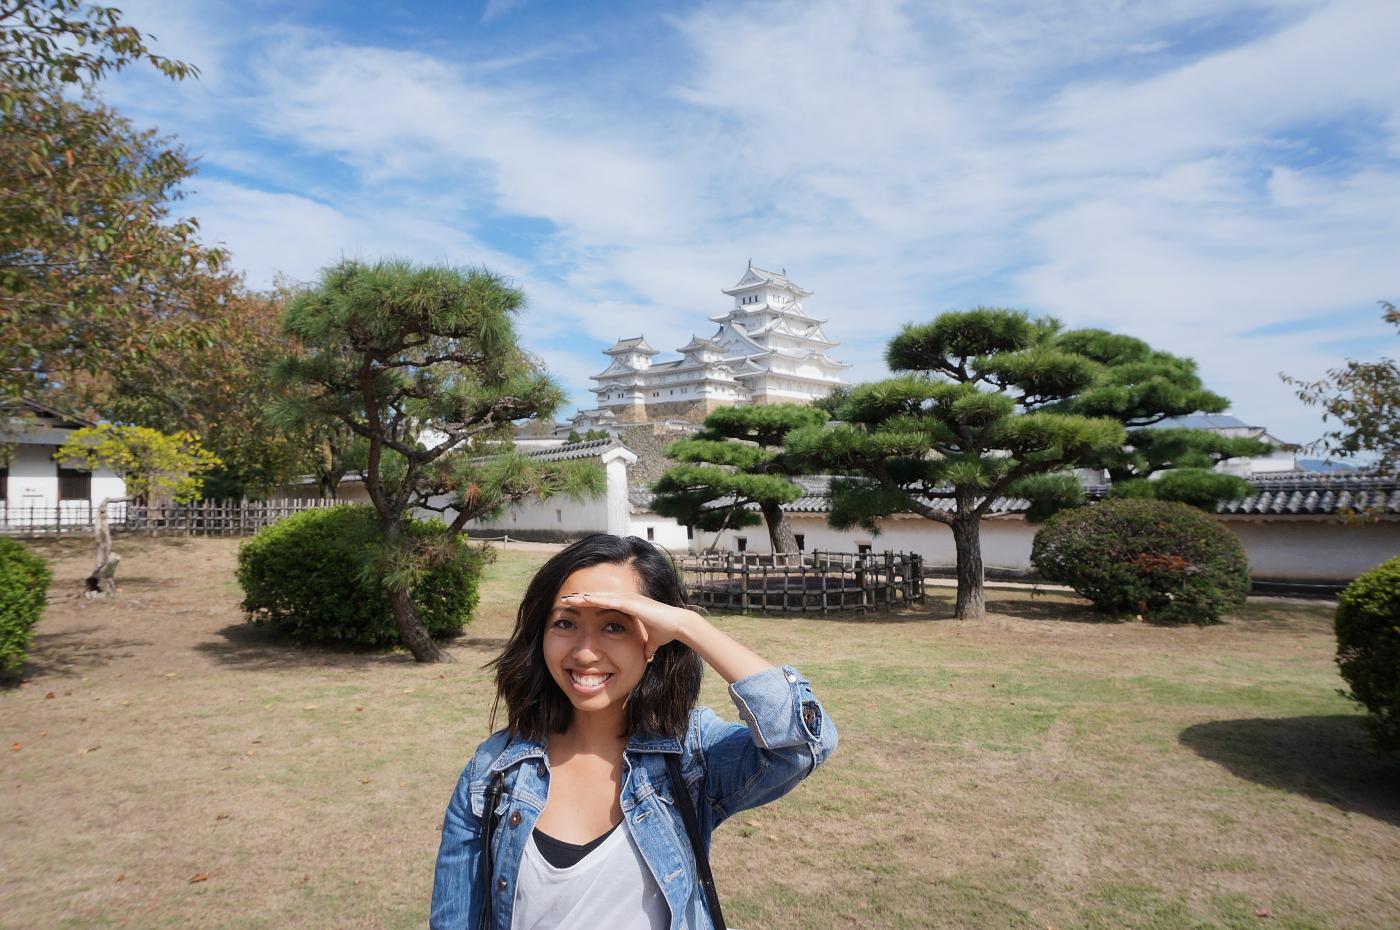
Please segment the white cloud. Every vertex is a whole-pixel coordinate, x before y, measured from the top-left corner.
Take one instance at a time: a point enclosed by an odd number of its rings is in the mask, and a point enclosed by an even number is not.
[[[554,34],[503,59],[471,45],[449,59],[420,50],[331,41],[319,32],[274,21],[246,27],[228,9],[142,1],[142,9],[167,12],[173,44],[215,63],[197,89],[144,83],[123,102],[160,116],[241,182],[199,180],[198,214],[256,281],[275,267],[303,277],[344,252],[485,261],[516,278],[534,298],[524,331],[582,402],[606,343],[642,331],[663,350],[708,331],[745,259],[782,266],[818,294],[810,303],[857,379],[879,376],[883,345],[900,323],[973,302],[1016,304],[1082,325],[1107,325],[1199,359],[1208,382],[1233,398],[1241,414],[1296,439],[1317,431],[1315,414],[1298,407],[1274,375],[1279,368],[1310,377],[1338,360],[1309,334],[1242,336],[1267,324],[1368,305],[1393,293],[1400,220],[1400,73],[1384,65],[1400,38],[1400,6],[1381,0],[1120,2],[953,2],[932,6],[891,2],[709,3],[649,27],[667,55],[601,65],[582,36],[556,59],[538,58]],[[1310,149],[1317,128],[1350,120],[1365,132],[1328,161]],[[523,216],[544,222],[530,242],[515,248],[490,235]],[[519,4],[492,0],[482,14],[489,22]],[[1353,322],[1326,337],[1365,332]]]

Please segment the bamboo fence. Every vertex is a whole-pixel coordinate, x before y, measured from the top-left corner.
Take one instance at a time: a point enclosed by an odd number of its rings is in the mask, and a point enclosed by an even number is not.
[[[924,603],[923,558],[917,553],[880,552],[844,553],[819,550],[792,554],[709,552],[677,559],[691,603],[724,612],[824,614],[832,612],[866,612]]]

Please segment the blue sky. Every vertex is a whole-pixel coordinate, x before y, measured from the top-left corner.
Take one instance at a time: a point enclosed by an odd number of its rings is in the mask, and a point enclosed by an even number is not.
[[[207,240],[224,243],[255,287],[282,275],[306,281],[340,257],[397,256],[491,267],[515,280],[531,298],[519,330],[581,407],[591,404],[588,376],[605,368],[604,347],[640,332],[663,351],[710,332],[747,260],[787,272],[816,295],[808,300],[855,381],[881,377],[883,345],[902,323],[977,304],[1015,306],[1078,326],[1106,326],[1198,360],[1208,385],[1232,398],[1234,414],[1298,442],[1321,432],[1315,412],[1299,406],[1277,372],[1313,379],[1346,356],[1394,354],[1396,339],[1375,302],[1400,296],[1400,14],[1394,0],[923,2],[570,3],[511,0],[398,4],[299,0],[127,0],[128,20],[156,37],[159,50],[200,66],[202,78],[175,85],[133,68],[106,85],[106,96],[136,119],[177,135],[202,162],[182,211],[199,217]]]

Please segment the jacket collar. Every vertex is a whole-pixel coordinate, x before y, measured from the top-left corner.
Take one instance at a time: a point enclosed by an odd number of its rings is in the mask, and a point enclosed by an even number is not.
[[[524,738],[512,738],[505,748],[490,766],[490,773],[502,772],[528,759],[546,757],[546,747],[543,742]],[[667,753],[678,754],[682,752],[681,741],[673,737],[634,735],[629,740],[624,752],[631,753]]]

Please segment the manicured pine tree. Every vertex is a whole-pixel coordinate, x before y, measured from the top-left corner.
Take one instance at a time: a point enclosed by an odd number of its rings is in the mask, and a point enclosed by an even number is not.
[[[1243,498],[1252,491],[1244,479],[1212,470],[1226,459],[1269,454],[1274,448],[1258,439],[1226,436],[1205,429],[1156,427],[1162,420],[1193,413],[1220,413],[1229,406],[1227,398],[1203,388],[1194,361],[1155,350],[1141,339],[1096,329],[1063,332],[1056,344],[1105,366],[1097,384],[1057,408],[1093,416],[1109,416],[1122,422],[1128,431],[1125,445],[1105,455],[1085,461],[1084,465],[1106,469],[1112,484],[1112,496],[1173,500],[1213,512],[1218,502]]]
[[[843,422],[832,428],[810,427],[788,434],[788,451],[813,466],[847,477],[832,482],[830,522],[837,529],[859,524],[874,532],[877,518],[900,512],[915,513],[948,526],[955,540],[958,579],[956,614],[962,620],[985,616],[983,561],[980,548],[980,522],[997,497],[1012,494],[1068,502],[1081,492],[1072,476],[1052,475],[1091,453],[1104,454],[1123,445],[1124,427],[1114,419],[1043,409],[1072,400],[1103,376],[1102,364],[1056,345],[1058,325],[1048,320],[1031,320],[1024,312],[980,307],[970,311],[942,314],[931,323],[906,326],[890,343],[885,357],[891,371],[908,373],[854,388],[836,414]]]
[[[803,493],[790,477],[803,473],[802,464],[783,448],[784,437],[793,430],[807,427],[818,428],[828,422],[825,410],[793,404],[724,407],[706,416],[702,433],[667,445],[665,455],[682,463],[669,468],[653,486],[655,512],[704,531],[716,532],[724,528],[758,524],[760,517],[766,524],[773,553],[796,553],[799,547],[781,508]]]
[[[539,462],[510,451],[512,422],[549,416],[562,400],[562,391],[518,344],[512,320],[525,304],[525,295],[488,271],[384,261],[369,265],[348,260],[324,272],[318,286],[291,300],[281,326],[305,351],[280,363],[279,382],[302,387],[278,412],[288,423],[338,422],[366,441],[364,483],[384,533],[385,549],[371,563],[384,579],[400,639],[418,661],[450,661],[450,656],[434,643],[416,614],[411,587],[424,564],[447,555],[468,521],[500,513],[508,504],[530,496],[544,499],[559,493],[577,499],[604,493],[606,477],[594,461]],[[436,549],[418,550],[403,529],[414,511],[456,512]]]

